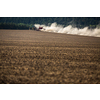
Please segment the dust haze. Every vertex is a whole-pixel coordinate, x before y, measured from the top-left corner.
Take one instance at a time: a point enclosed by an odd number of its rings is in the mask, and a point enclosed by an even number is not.
[[[72,25],[71,25],[64,27],[63,25],[59,25],[55,22],[50,25],[46,26],[46,25],[35,24],[33,25],[37,28],[42,27],[44,28],[40,30],[43,31],[49,32],[62,33],[69,34],[78,35],[89,36],[100,37],[100,28],[90,29],[87,27],[83,27],[85,28],[80,29],[76,27],[72,27]]]

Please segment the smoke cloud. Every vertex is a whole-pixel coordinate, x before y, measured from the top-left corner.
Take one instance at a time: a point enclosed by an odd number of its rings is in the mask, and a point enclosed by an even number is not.
[[[42,27],[44,28],[40,30],[42,31],[49,32],[62,33],[69,34],[78,35],[91,36],[100,37],[100,29],[99,28],[91,29],[90,29],[87,27],[80,29],[79,29],[75,27],[76,28],[72,27],[72,25],[67,26],[65,27],[62,25],[57,25],[56,21],[54,24],[53,22],[50,26],[48,25],[49,26],[37,24],[33,25],[37,28]]]

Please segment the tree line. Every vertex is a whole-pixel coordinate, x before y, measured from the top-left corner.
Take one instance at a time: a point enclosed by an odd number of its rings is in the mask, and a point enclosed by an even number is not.
[[[43,24],[47,25],[53,23],[53,22],[57,22],[57,24],[60,24],[65,26],[72,25],[74,27],[82,28],[87,26],[91,28],[95,28],[100,22],[100,17],[0,17],[0,29],[28,29],[33,27],[35,23],[36,24]]]
[[[25,24],[21,24],[11,23],[0,23],[0,29],[29,29],[29,26]]]

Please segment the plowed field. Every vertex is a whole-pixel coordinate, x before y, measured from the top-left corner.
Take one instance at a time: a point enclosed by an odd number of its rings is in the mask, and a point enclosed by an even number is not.
[[[85,84],[83,83],[90,84],[99,83],[100,85],[100,37],[91,37],[83,36],[71,35],[56,33],[43,32],[30,30],[0,30],[0,83],[21,84],[29,83],[30,84],[58,84],[69,84],[67,83],[73,84],[77,83],[78,84]]]

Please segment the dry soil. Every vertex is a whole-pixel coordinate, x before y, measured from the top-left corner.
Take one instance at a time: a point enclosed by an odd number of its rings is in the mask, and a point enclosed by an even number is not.
[[[76,84],[74,83],[81,84],[85,84],[83,83],[92,84],[99,83],[100,85],[100,37],[93,37],[83,36],[71,35],[56,33],[43,32],[30,30],[0,30],[0,83],[21,84],[29,83],[32,84],[38,84],[36,83],[42,84],[46,83],[51,84],[60,84],[58,83],[66,84],[70,83],[71,84]]]

